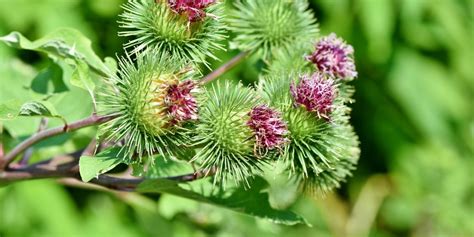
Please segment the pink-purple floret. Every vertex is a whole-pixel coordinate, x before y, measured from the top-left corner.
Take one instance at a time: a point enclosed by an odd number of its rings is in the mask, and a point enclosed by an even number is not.
[[[191,120],[198,120],[198,106],[196,98],[192,94],[196,89],[196,84],[192,81],[188,80],[177,84],[172,85],[168,88],[168,92],[165,101],[168,107],[168,114],[172,117],[171,123],[174,124]]]
[[[270,108],[265,105],[260,105],[252,109],[249,114],[250,118],[247,123],[247,124],[253,131],[256,139],[256,143],[259,148],[272,149],[281,147],[287,140],[286,136],[288,132],[288,129],[286,124],[283,120],[280,112]]]
[[[317,67],[319,71],[332,77],[336,79],[353,79],[357,77],[357,73],[353,57],[354,51],[353,47],[345,43],[343,39],[339,38],[333,32],[328,36],[323,38],[316,43],[315,47],[315,51],[310,55],[305,58],[310,61]]]
[[[328,119],[332,110],[333,106],[333,102],[337,94],[335,85],[333,79],[325,77],[326,76],[318,72],[311,75],[305,75],[301,76],[298,85],[293,82],[290,86],[290,90],[296,104],[297,105],[304,106],[307,111],[314,112],[316,113],[318,117]]]
[[[168,0],[168,3],[171,9],[175,12],[179,14],[186,14],[190,22],[195,22],[203,20],[206,16],[206,12],[203,10],[206,8],[210,5],[215,3],[217,1],[215,0]]]

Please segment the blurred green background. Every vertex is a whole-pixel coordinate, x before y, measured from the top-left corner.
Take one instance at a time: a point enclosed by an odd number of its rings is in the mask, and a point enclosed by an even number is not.
[[[473,0],[311,0],[311,5],[319,21],[322,34],[336,32],[355,47],[359,79],[355,81],[357,102],[353,107],[353,123],[361,141],[362,154],[359,165],[352,178],[338,191],[323,197],[301,197],[291,208],[306,217],[313,226],[281,226],[248,217],[218,208],[164,195],[158,201],[133,194],[116,194],[65,187],[53,181],[38,181],[21,183],[0,189],[0,237],[27,236],[179,236],[351,236],[378,236],[382,237],[403,236],[474,236],[474,105],[474,15]],[[59,27],[67,26],[78,29],[91,39],[100,57],[121,55],[124,39],[117,37],[120,4],[125,0],[0,0],[0,35],[5,35],[12,31],[18,31],[35,40]],[[19,80],[29,81],[46,65],[44,56],[29,52],[14,50],[0,44],[1,99],[7,99],[8,83]],[[257,68],[252,62],[248,62],[226,74],[227,78],[251,82],[256,78]],[[238,52],[231,51],[220,55],[224,62]],[[69,111],[81,103],[69,104]]]

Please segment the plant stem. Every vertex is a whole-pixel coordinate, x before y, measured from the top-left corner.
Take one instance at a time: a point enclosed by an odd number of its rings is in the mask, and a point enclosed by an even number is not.
[[[216,79],[233,68],[245,59],[250,53],[250,51],[243,51],[237,55],[229,61],[217,69],[212,72],[201,79],[200,83],[202,84],[206,84]]]
[[[18,145],[0,160],[0,170],[5,170],[10,163],[19,155],[30,147],[39,142],[48,138],[61,134],[77,130],[83,128],[100,124],[111,120],[116,117],[112,115],[103,116],[93,115],[89,117],[67,125],[49,129],[40,132],[32,136],[24,141]]]
[[[86,184],[80,181],[78,161],[79,163],[79,158],[74,155],[65,156],[61,156],[34,164],[30,166],[17,168],[13,167],[6,171],[0,171],[0,185],[14,182],[39,179],[54,178],[74,178],[80,183]],[[125,177],[105,175],[100,175],[96,178],[90,181],[90,183],[114,190],[127,191],[134,191],[140,183],[144,181],[144,178]],[[160,178],[163,179],[167,179],[179,182],[189,182],[204,178],[215,174],[216,169],[210,169],[208,170],[203,170],[188,174]],[[82,152],[77,153],[81,154]]]
[[[78,163],[78,158],[71,156],[61,156],[45,161],[43,161],[27,167],[11,168],[7,171],[0,171],[0,184],[20,181],[40,179],[51,178],[77,177],[79,172]]]
[[[33,153],[33,147],[29,147],[24,153],[22,158],[19,162],[20,165],[26,165],[28,164],[31,157]],[[39,125],[37,132],[38,133],[45,130],[47,127],[48,123],[48,119],[46,118],[42,118]]]

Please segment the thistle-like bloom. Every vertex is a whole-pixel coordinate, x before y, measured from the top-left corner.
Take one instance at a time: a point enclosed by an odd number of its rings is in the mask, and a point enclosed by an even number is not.
[[[209,67],[208,58],[217,59],[214,53],[217,50],[223,50],[224,48],[221,42],[226,38],[225,31],[226,26],[221,19],[223,12],[223,7],[221,2],[206,0],[128,0],[123,6],[124,12],[120,16],[120,26],[123,30],[119,32],[119,36],[132,37],[130,41],[124,45],[126,49],[130,49],[133,54],[143,51],[151,51],[166,52],[172,56],[197,64],[202,63]],[[206,15],[215,17],[205,17]]]
[[[260,105],[255,107],[251,110],[249,114],[250,118],[246,124],[253,130],[256,140],[256,144],[258,148],[272,149],[280,147],[288,140],[284,137],[288,132],[287,125],[282,119],[281,113],[265,105]]]
[[[175,12],[179,14],[182,14],[187,15],[189,21],[191,22],[195,22],[200,21],[206,17],[206,12],[203,10],[206,8],[210,5],[216,2],[214,1],[216,0],[168,0],[168,3],[171,9]]]
[[[290,90],[296,104],[304,106],[308,111],[317,113],[318,117],[323,118],[329,119],[329,114],[332,112],[333,102],[336,97],[337,93],[336,88],[334,84],[334,80],[330,78],[326,78],[323,74],[319,73],[315,73],[312,75],[304,75],[301,77],[298,86],[293,83],[290,86]]]
[[[302,77],[297,87],[287,82],[296,76],[292,73],[275,73],[265,76],[258,86],[260,93],[269,105],[278,109],[282,113],[288,128],[288,141],[281,155],[281,159],[292,176],[298,178],[302,189],[309,192],[319,191],[326,192],[340,186],[341,182],[345,181],[357,163],[360,152],[358,138],[349,122],[351,109],[345,104],[346,96],[351,96],[347,88],[340,87],[337,92],[337,97],[333,84],[333,80],[328,80],[326,76],[319,73]],[[321,108],[330,110],[330,123],[310,112],[308,108],[317,109],[321,103]],[[292,104],[303,105],[295,108]]]
[[[135,61],[129,58],[122,58],[119,62],[120,69],[117,75],[111,76],[108,80],[108,86],[104,87],[100,99],[99,114],[113,114],[117,117],[102,125],[101,132],[106,135],[106,139],[117,141],[126,140],[123,150],[129,159],[141,158],[155,154],[178,157],[180,150],[176,148],[187,143],[187,136],[181,128],[180,123],[197,117],[196,89],[192,79],[195,75],[195,71],[191,68],[181,59],[157,52],[145,54],[138,54]]]
[[[345,79],[351,80],[357,77],[357,73],[353,57],[354,51],[353,47],[347,44],[343,39],[339,38],[333,32],[328,36],[323,38],[317,42],[315,46],[315,51],[311,55],[307,56],[307,60],[311,61],[319,70],[321,72],[327,74],[332,77],[336,78]]]
[[[259,104],[255,91],[242,85],[227,81],[223,83],[219,82],[204,91],[206,100],[201,106],[199,112],[199,123],[196,124],[195,135],[193,138],[195,147],[199,147],[193,160],[200,163],[202,169],[211,169],[216,168],[216,172],[214,181],[225,187],[228,181],[233,181],[236,183],[244,183],[248,185],[248,179],[260,171],[265,159],[257,159],[255,156],[255,142],[250,138],[254,136],[253,131],[247,124],[249,117],[249,111]]]
[[[165,97],[165,102],[168,106],[168,114],[172,117],[171,123],[174,124],[190,120],[198,120],[198,106],[196,98],[192,95],[197,91],[196,83],[190,80],[188,80],[178,84],[170,85],[168,89],[166,99]]]

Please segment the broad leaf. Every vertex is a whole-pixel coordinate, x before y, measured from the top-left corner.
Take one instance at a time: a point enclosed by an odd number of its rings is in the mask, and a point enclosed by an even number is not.
[[[223,194],[202,194],[183,188],[179,182],[165,179],[152,179],[142,182],[137,189],[138,192],[147,193],[165,193],[174,195],[197,201],[219,206],[238,212],[272,221],[272,222],[289,225],[301,224],[308,224],[304,218],[288,210],[276,210],[270,206],[268,193],[264,191],[268,186],[267,182],[261,178],[256,178],[251,184],[249,190],[242,187],[227,191]]]
[[[4,120],[11,120],[15,119],[18,115],[18,112],[21,105],[21,103],[15,100],[11,100],[13,101],[8,101],[4,103],[0,104],[0,121]]]
[[[63,80],[63,69],[55,63],[51,63],[50,65],[38,73],[31,83],[31,88],[34,92],[48,95],[68,91],[68,87],[65,84]]]
[[[94,94],[93,92],[95,88],[95,85],[91,78],[90,74],[89,73],[89,66],[85,63],[81,61],[77,61],[76,64],[76,68],[73,73],[71,77],[71,84],[80,88],[82,88],[86,90],[90,93],[91,97],[94,98]]]
[[[57,59],[63,59],[82,60],[88,64],[96,73],[103,76],[107,76],[110,70],[100,58],[96,55],[91,46],[91,41],[80,32],[74,29],[62,28],[36,41],[31,41],[18,32],[13,32],[3,37],[0,37],[0,40],[12,47],[45,53],[54,60]]]
[[[66,124],[67,124],[66,120],[62,116],[58,114],[53,106],[53,105],[48,102],[44,101],[42,102],[32,101],[34,102],[29,102],[22,105],[18,114],[18,116],[31,117],[41,117],[56,118],[60,119]]]
[[[90,40],[84,36],[79,31],[72,29],[62,28],[36,41],[30,41],[18,32],[14,32],[4,37],[0,37],[0,41],[2,41],[8,45],[13,47],[45,53],[57,63],[61,61],[71,65],[75,69],[71,77],[71,84],[87,90],[95,102],[93,91],[95,85],[91,78],[92,76],[91,72],[101,76],[107,76],[111,74],[114,67],[113,62],[108,58],[105,63],[96,55],[92,49]]]
[[[182,174],[195,172],[192,166],[188,161],[177,160],[172,158],[166,158],[162,156],[155,156],[148,166],[148,162],[138,162],[133,164],[133,176],[139,176],[149,178],[159,178],[163,177],[176,176]],[[149,158],[142,158],[145,159],[151,159]]]
[[[124,161],[123,157],[120,154],[120,148],[111,148],[105,150],[101,152],[95,156],[83,156],[80,158],[79,165],[80,173],[82,181],[87,182],[97,177],[98,175],[103,174],[111,170]]]
[[[106,57],[104,60],[105,64],[108,68],[110,73],[110,75],[115,75],[117,73],[118,69],[118,65],[117,61],[113,58],[109,57]]]

